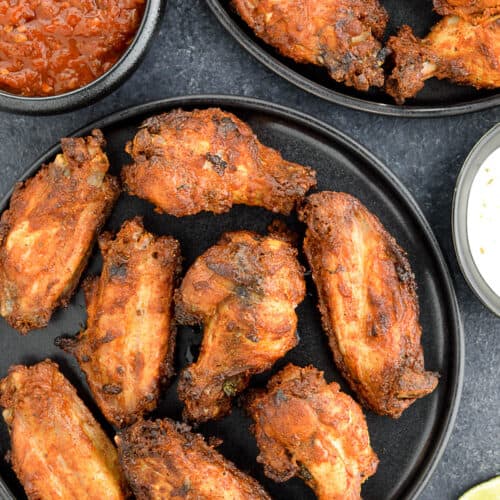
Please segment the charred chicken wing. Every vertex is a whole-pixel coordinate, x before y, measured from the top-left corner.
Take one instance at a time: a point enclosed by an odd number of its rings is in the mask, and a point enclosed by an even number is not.
[[[9,429],[12,447],[10,457],[14,471],[23,485],[29,499],[65,500],[70,499],[109,500],[126,498],[125,480],[121,471],[116,449],[80,399],[73,387],[59,371],[56,364],[47,360],[31,367],[17,366],[11,368],[7,377],[0,382],[0,405],[4,408],[3,415]]]
[[[178,389],[180,399],[185,402],[184,417],[199,422],[222,417],[230,411],[231,399],[248,385],[251,375],[265,371],[297,344],[297,319],[295,308],[304,299],[305,287],[302,269],[296,258],[297,252],[290,244],[276,237],[264,237],[248,231],[226,233],[219,243],[206,251],[190,268],[176,294],[176,314],[178,321],[184,324],[204,323],[204,335],[198,360],[181,373]]]
[[[138,500],[162,500],[168,498],[183,498],[187,500],[261,500],[270,498],[257,481],[242,472],[204,441],[201,435],[192,433],[188,426],[165,419],[153,421],[140,421],[123,431],[116,437],[121,463],[134,494]]]
[[[217,213],[227,212],[234,203],[265,207],[271,211],[288,214],[311,187],[315,186],[315,172],[306,167],[284,160],[279,152],[262,145],[247,125],[232,114],[215,109],[189,111],[177,110],[148,119],[132,141],[127,144],[126,150],[134,158],[134,164],[124,167],[122,173],[123,181],[128,192],[151,202],[161,211],[179,217],[206,211]]]
[[[384,82],[383,64],[385,55],[380,42],[386,28],[388,17],[378,0],[286,0],[282,1],[268,0],[232,0],[236,9],[245,22],[253,29],[256,35],[275,48],[282,54],[300,63],[309,63],[325,67],[333,79],[366,92],[370,86],[382,86]]]
[[[322,373],[313,367],[301,368],[290,364],[270,379],[267,391],[256,391],[249,398],[248,410],[255,423],[253,428],[260,451],[257,460],[264,464],[265,475],[281,483],[298,475],[313,489],[320,500],[351,500],[360,499],[361,484],[376,472],[378,459],[371,447],[366,420],[359,405],[349,396],[341,392],[338,383],[326,384]]]
[[[410,26],[404,26],[397,35],[389,39],[388,44],[394,63],[394,68],[386,83],[386,91],[401,105],[406,99],[413,97],[424,87],[425,80],[434,77],[441,79],[449,79],[459,84],[489,89],[500,87],[500,19],[492,17],[473,24],[456,16],[447,16],[434,26],[429,35],[424,39],[416,38]]]
[[[108,159],[102,149],[105,143],[102,133],[96,129],[91,136],[84,138],[67,138],[61,140],[62,151],[51,164],[45,166],[32,178],[18,185],[12,196],[9,209],[3,213],[0,222],[0,313],[15,328],[24,334],[32,329],[46,326],[55,308],[67,304],[85,267],[95,239],[110,212],[119,191],[115,179],[105,174],[109,166]]]
[[[396,418],[417,399],[433,392],[438,382],[436,374],[424,370],[423,350],[420,343],[421,327],[418,320],[419,310],[414,277],[405,254],[375,216],[368,211],[357,199],[345,193],[323,192],[309,196],[298,217],[308,225],[303,246],[318,290],[320,309],[324,328],[328,336],[337,366],[365,406],[380,414]]]
[[[466,19],[470,22],[475,23],[479,20],[483,20],[487,18],[500,13],[500,0],[434,0],[434,7],[437,12],[442,15],[456,15],[461,18]]]
[[[144,229],[140,217],[124,223],[120,231],[114,239],[110,233],[100,236],[99,243],[104,262],[101,277],[88,280],[85,287],[88,310],[88,328],[74,339],[58,338],[58,344],[66,350],[74,354],[86,376],[95,399],[106,418],[117,427],[129,424],[146,412],[155,409],[157,402],[160,382],[172,373],[172,368],[175,333],[172,323],[174,281],[180,266],[180,251],[178,242],[171,237],[156,237]]]

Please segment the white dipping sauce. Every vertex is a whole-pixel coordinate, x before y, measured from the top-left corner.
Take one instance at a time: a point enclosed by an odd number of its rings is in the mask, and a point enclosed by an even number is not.
[[[473,258],[478,269],[483,278],[488,284],[494,293],[500,297],[500,147],[487,158],[478,171],[473,181],[468,201],[467,216],[467,230],[469,244]]]

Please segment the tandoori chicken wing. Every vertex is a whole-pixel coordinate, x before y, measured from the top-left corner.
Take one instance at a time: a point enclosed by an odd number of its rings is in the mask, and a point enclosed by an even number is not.
[[[78,283],[92,249],[96,237],[110,212],[119,192],[116,180],[106,174],[109,166],[108,160],[102,149],[105,143],[102,133],[96,129],[91,136],[83,138],[67,138],[61,140],[62,151],[51,164],[45,166],[32,178],[18,185],[12,196],[9,209],[3,213],[0,222],[0,314],[15,328],[23,334],[32,329],[46,326],[55,308],[66,305]]]
[[[472,23],[475,23],[479,21],[495,15],[500,14],[500,0],[434,0],[434,6],[436,11],[442,15],[455,15],[464,19]]]
[[[328,336],[336,364],[363,404],[377,413],[396,418],[417,399],[433,392],[438,381],[436,374],[424,370],[424,361],[419,320],[419,309],[414,276],[404,252],[375,216],[354,197],[344,193],[320,192],[309,197],[298,215],[307,225],[304,248],[318,292],[320,309],[324,328]]]
[[[24,488],[29,499],[65,500],[69,499],[110,500],[124,499],[127,495],[125,479],[121,471],[116,449],[78,396],[75,389],[61,373],[55,363],[47,360],[31,367],[17,366],[11,368],[7,377],[0,382],[0,404],[4,409],[3,416],[8,426],[11,438],[10,458],[13,468]]]
[[[308,63],[326,67],[332,79],[365,92],[371,86],[382,86],[384,82],[383,64],[385,53],[379,40],[383,37],[388,19],[387,13],[377,0],[286,0],[282,1],[268,0],[232,0],[234,7],[246,23],[251,27],[258,37],[277,49],[280,53],[300,63]]]
[[[500,87],[500,20],[496,17],[487,18],[474,25],[456,16],[447,16],[435,25],[427,37],[423,39],[417,38],[409,26],[403,26],[397,36],[390,37],[388,44],[394,64],[394,68],[386,83],[386,91],[401,105],[406,99],[413,97],[424,87],[425,80],[434,77],[441,79],[449,79],[456,83],[480,88],[491,89]]]
[[[255,423],[253,428],[260,451],[257,460],[264,464],[265,475],[281,483],[298,475],[312,488],[320,500],[353,500],[360,499],[361,484],[376,472],[378,459],[371,447],[366,421],[360,406],[349,396],[341,392],[338,383],[326,384],[322,373],[312,366],[301,368],[290,364],[270,379],[266,391],[255,391],[248,399],[247,409]]]
[[[188,500],[270,500],[269,496],[255,480],[242,472],[204,441],[201,435],[190,432],[190,428],[184,424],[176,423],[168,419],[153,421],[139,421],[116,436],[121,464],[137,500],[162,500],[168,498],[182,498]]]
[[[232,114],[218,109],[207,109],[191,111],[177,110],[147,119],[133,140],[127,144],[126,150],[134,158],[134,163],[123,168],[122,175],[125,187],[129,193],[150,201],[159,210],[178,217],[195,214],[204,211],[219,213],[227,212],[233,204],[243,204],[263,207],[275,212],[288,214],[311,187],[316,186],[315,172],[309,168],[284,160],[279,152],[261,144],[248,125]]]
[[[173,356],[175,341],[175,330],[173,326],[173,293],[176,276],[180,268],[180,247],[175,239],[168,237],[157,237],[145,230],[140,218],[125,222],[115,238],[107,232],[98,239],[103,259],[103,269],[100,278],[89,279],[85,285],[88,314],[87,328],[75,338],[58,338],[57,342],[62,348],[75,355],[86,376],[94,397],[105,417],[117,427],[129,424],[145,413],[156,408],[161,382],[173,373]]]
[[[268,369],[298,343],[296,307],[304,299],[305,291],[303,270],[297,260],[297,251],[289,243],[276,237],[263,236],[247,231],[226,233],[218,244],[207,250],[188,271],[176,296],[176,315],[179,322],[185,324],[203,323],[204,335],[198,360],[181,373],[178,389],[179,397],[185,404],[184,417],[199,422],[224,416],[230,411],[232,398],[247,386],[251,375],[262,372]]]

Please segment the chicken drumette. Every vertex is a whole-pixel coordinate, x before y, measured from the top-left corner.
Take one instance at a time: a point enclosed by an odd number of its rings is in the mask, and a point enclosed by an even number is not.
[[[218,109],[207,109],[191,111],[177,110],[147,119],[133,140],[127,144],[126,150],[134,158],[134,163],[123,168],[122,177],[127,191],[154,204],[158,210],[179,217],[206,211],[217,213],[227,212],[233,204],[243,204],[263,207],[275,212],[288,214],[311,187],[316,186],[315,172],[309,168],[284,160],[278,151],[262,145],[249,127],[234,115]]]
[[[442,15],[456,15],[473,23],[474,23],[500,13],[500,0],[434,0],[434,6],[436,11]]]
[[[75,338],[56,338],[58,345],[75,355],[86,376],[94,397],[104,415],[113,424],[119,427],[129,424],[145,413],[156,408],[161,382],[173,373],[173,354],[175,342],[175,332],[172,319],[175,279],[180,267],[180,249],[177,241],[169,237],[157,237],[145,230],[139,217],[124,223],[116,238],[107,232],[98,239],[103,259],[103,269],[100,278],[92,278],[85,282],[86,299],[88,311],[87,329]]]
[[[67,304],[83,272],[96,237],[110,212],[119,192],[115,178],[106,175],[109,165],[108,159],[102,149],[105,143],[102,133],[96,129],[91,136],[84,138],[67,138],[61,140],[62,154],[57,155],[53,163],[45,166],[32,178],[18,185],[12,196],[9,209],[3,213],[0,222],[0,313],[15,328],[23,334],[33,329],[46,326],[55,308]]]
[[[337,366],[358,396],[361,402],[377,413],[396,418],[417,399],[431,393],[439,382],[436,374],[424,370],[423,350],[420,343],[421,327],[418,320],[419,310],[414,277],[405,254],[375,216],[354,197],[344,193],[320,192],[309,197],[298,215],[308,226],[304,242],[304,250],[309,261],[317,288],[322,319]]]
[[[359,405],[349,396],[341,392],[338,383],[326,383],[321,372],[313,367],[300,368],[290,364],[270,379],[266,391],[256,391],[249,397],[247,408],[255,423],[253,428],[260,451],[257,460],[264,464],[265,475],[281,483],[298,475],[313,489],[320,500],[351,500],[360,499],[361,484],[376,472],[378,459],[371,447],[366,420]]]
[[[251,375],[265,371],[297,344],[297,319],[295,308],[304,299],[305,287],[302,269],[296,258],[297,252],[289,243],[276,237],[263,236],[247,231],[226,233],[218,244],[212,247],[199,257],[187,273],[176,295],[176,315],[179,322],[185,324],[204,323],[204,334],[198,361],[182,371],[178,388],[179,396],[185,403],[184,417],[199,422],[220,417],[230,412],[231,398],[247,386]]]
[[[234,6],[242,18],[254,31],[256,35],[275,48],[282,54],[300,63],[309,63],[326,67],[331,77],[337,81],[364,91],[368,90],[370,86],[382,86],[384,82],[383,64],[385,53],[379,40],[383,37],[388,18],[386,11],[382,8],[378,0],[286,0],[278,2],[274,0],[231,0]]]
[[[0,405],[4,407],[3,416],[8,426],[11,439],[10,459],[14,470],[24,488],[29,499],[60,499],[119,500],[127,497],[126,481],[120,468],[116,449],[78,396],[74,388],[60,372],[56,364],[47,360],[31,367],[17,366],[11,368],[7,377],[0,381]]]
[[[488,17],[473,24],[456,16],[447,16],[437,23],[425,39],[416,38],[410,26],[403,26],[397,36],[390,37],[388,44],[394,64],[394,68],[386,83],[386,91],[401,105],[406,99],[413,97],[424,87],[425,80],[434,77],[441,79],[449,79],[456,83],[481,88],[491,89],[500,87],[500,20],[494,17]]]
[[[257,481],[242,472],[204,441],[202,435],[192,433],[188,426],[166,419],[153,421],[139,421],[119,434],[115,439],[117,443],[121,464],[137,500],[162,500],[168,498],[176,498],[190,500],[214,499],[221,500],[271,500]]]

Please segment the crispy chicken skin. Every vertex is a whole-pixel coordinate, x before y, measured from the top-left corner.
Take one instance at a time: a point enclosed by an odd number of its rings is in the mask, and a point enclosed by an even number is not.
[[[233,204],[243,204],[263,207],[274,212],[289,214],[310,188],[316,185],[315,173],[312,169],[284,160],[279,152],[261,144],[248,126],[234,115],[218,109],[206,109],[191,111],[176,110],[150,118],[145,121],[133,140],[127,144],[126,151],[134,158],[134,163],[123,168],[122,177],[127,191],[154,204],[158,210],[179,217],[209,211],[219,214],[229,211]]]
[[[108,160],[102,149],[106,143],[100,130],[94,130],[91,136],[83,138],[67,138],[61,140],[62,154],[57,155],[53,163],[45,166],[32,178],[18,185],[12,196],[9,209],[4,212],[0,220],[0,314],[15,328],[23,334],[33,329],[47,326],[55,307],[67,305],[85,267],[97,234],[104,224],[119,193],[116,180],[106,174],[109,166]]]
[[[394,64],[394,68],[386,83],[386,90],[400,105],[407,99],[413,97],[424,87],[425,80],[434,77],[441,79],[449,79],[458,84],[473,86],[478,89],[483,88],[491,89],[500,87],[500,19],[495,17],[487,18],[474,24],[455,16],[447,16],[435,25],[425,39],[417,38],[409,26],[403,26],[397,36],[390,37],[388,44]]]
[[[181,324],[203,323],[204,335],[198,360],[181,373],[178,389],[179,398],[185,403],[184,418],[199,422],[221,417],[230,412],[232,398],[246,387],[252,375],[268,369],[298,343],[296,307],[303,300],[305,293],[305,285],[302,268],[297,260],[297,250],[285,241],[271,236],[266,237],[247,231],[240,231],[225,234],[218,244],[208,249],[189,269],[176,296],[176,317]]]
[[[298,475],[313,489],[319,500],[351,500],[360,499],[361,484],[376,472],[378,459],[371,447],[366,421],[360,406],[349,396],[341,392],[338,383],[326,383],[321,372],[312,366],[301,368],[290,364],[270,379],[266,391],[255,391],[248,399],[247,409],[255,423],[252,428],[260,450],[257,460],[264,465],[265,474],[276,481],[282,482]]]
[[[56,363],[47,360],[31,367],[19,366],[11,367],[8,376],[0,382],[0,405],[4,408],[3,415],[9,429],[12,447],[10,457],[14,471],[23,485],[29,499],[70,499],[109,500],[126,498],[125,479],[121,472],[116,449],[78,396],[74,388],[59,371]]]
[[[257,481],[242,472],[204,441],[203,436],[191,432],[188,426],[166,419],[153,421],[139,421],[130,427],[122,431],[115,438],[118,448],[121,464],[137,500],[161,500],[169,498],[192,500],[254,500],[271,499]]]
[[[500,0],[434,0],[434,7],[437,12],[442,15],[455,15],[475,24],[478,20],[482,20],[495,15],[500,14]]]
[[[103,259],[103,270],[100,278],[92,278],[85,282],[86,299],[88,311],[87,329],[75,338],[56,338],[58,345],[75,356],[86,376],[94,397],[105,417],[115,426],[128,425],[146,412],[156,408],[161,382],[173,374],[173,356],[175,341],[175,329],[173,325],[173,293],[176,277],[180,269],[180,247],[178,242],[170,237],[157,237],[145,230],[140,217],[125,222],[116,237],[106,232],[98,239]]]
[[[286,0],[278,2],[274,0],[232,0],[234,7],[246,23],[251,27],[258,37],[277,49],[281,54],[300,63],[309,63],[325,67],[333,79],[366,92],[370,86],[383,86],[384,82],[383,64],[385,53],[379,40],[383,37],[388,19],[387,13],[377,0]]]
[[[415,400],[433,392],[438,382],[437,374],[424,371],[423,349],[420,343],[421,327],[418,320],[419,310],[414,277],[405,253],[373,214],[354,197],[344,193],[322,192],[309,196],[298,217],[307,224],[304,248],[318,292],[320,309],[324,328],[328,336],[336,364],[364,405],[379,414],[398,418]]]

